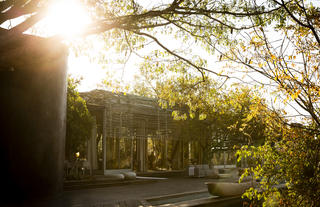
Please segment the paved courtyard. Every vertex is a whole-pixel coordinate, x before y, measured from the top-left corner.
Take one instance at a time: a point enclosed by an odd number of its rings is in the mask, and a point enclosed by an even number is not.
[[[46,206],[77,207],[91,206],[94,207],[111,206],[122,201],[126,201],[134,206],[137,201],[152,197],[163,196],[165,195],[182,193],[194,191],[204,191],[207,189],[205,183],[213,179],[201,178],[177,177],[174,177],[163,180],[155,180],[148,182],[138,183],[140,182],[125,185],[115,186],[110,186],[102,188],[65,191],[61,196],[53,201],[48,202],[44,203],[38,203],[37,206],[41,206],[46,205]]]

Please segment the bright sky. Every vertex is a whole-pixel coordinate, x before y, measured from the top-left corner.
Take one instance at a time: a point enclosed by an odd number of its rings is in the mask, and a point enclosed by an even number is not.
[[[80,4],[78,0],[67,0],[69,1],[58,0],[50,9],[47,17],[40,23],[39,27],[43,28],[48,36],[59,34],[63,36],[67,39],[71,39],[78,33],[85,30],[86,26],[91,22],[89,15],[84,6]],[[82,77],[83,79],[79,87],[79,91],[86,91],[91,90],[97,88],[97,83],[100,83],[105,75],[105,70],[103,70],[101,65],[92,61],[90,61],[88,57],[84,56],[77,57],[70,51],[68,62],[68,73],[75,77]],[[100,49],[99,47],[93,47],[93,50]],[[96,51],[92,51],[93,53]]]
[[[41,21],[31,30],[26,32],[46,37],[56,35],[62,35],[66,39],[72,39],[78,33],[84,30],[91,20],[84,6],[80,4],[78,0],[55,0],[53,5],[49,8],[47,16]],[[101,81],[105,75],[105,70],[102,70],[100,65],[96,63],[92,62],[85,56],[76,58],[74,54],[70,54],[69,58],[68,71],[72,76],[78,77],[82,76],[84,79],[80,88],[78,89],[82,91],[89,90],[96,88],[97,83]],[[21,17],[8,21],[7,21],[0,25],[0,27],[9,29],[17,25],[25,20],[25,17]]]
[[[75,57],[72,53],[69,57],[69,73],[73,76],[79,77],[83,77],[81,84],[78,89],[80,91],[86,91],[96,89],[103,79],[107,78],[107,73],[109,76],[111,75],[116,79],[125,84],[131,83],[134,79],[134,75],[138,73],[138,68],[137,64],[142,61],[139,57],[134,54],[132,54],[129,60],[126,65],[122,65],[110,64],[102,66],[102,65],[92,61],[90,61],[89,57],[84,56],[80,57]],[[170,3],[173,0],[160,0],[156,1],[144,0],[137,0],[138,3],[147,9],[159,5]],[[92,50],[93,53],[97,53],[99,50],[103,50],[102,44],[96,42],[93,46]],[[74,19],[77,19],[77,15],[82,17],[86,16],[83,10],[79,9],[80,13],[72,13]]]
[[[56,0],[54,4],[50,8],[48,12],[47,17],[43,21],[43,25],[40,26],[45,30],[47,35],[58,34],[62,35],[67,38],[73,38],[73,36],[82,31],[85,30],[86,26],[91,22],[91,20],[84,6],[83,6],[76,0]]]
[[[86,91],[96,89],[101,82],[107,75],[106,73],[110,74],[117,79],[122,82],[128,83],[134,79],[134,74],[138,72],[136,64],[139,62],[139,57],[132,54],[129,61],[126,65],[127,66],[111,64],[103,66],[95,61],[90,60],[90,57],[84,56],[77,57],[71,53],[69,57],[68,73],[75,77],[82,77],[83,79],[80,86],[78,88],[79,91]],[[86,24],[90,23],[90,19],[84,7],[75,0],[64,1],[60,0],[51,8],[47,18],[43,22],[40,26],[45,30],[48,35],[56,34],[60,34],[68,38],[73,38],[71,37],[85,28]],[[103,50],[102,44],[95,39],[90,52],[98,54],[99,50]],[[155,6],[157,1],[140,0],[139,2],[145,7],[148,8]],[[163,0],[159,3],[166,3],[171,2],[168,0]],[[70,10],[72,13],[70,16]],[[113,55],[109,53],[108,55]]]

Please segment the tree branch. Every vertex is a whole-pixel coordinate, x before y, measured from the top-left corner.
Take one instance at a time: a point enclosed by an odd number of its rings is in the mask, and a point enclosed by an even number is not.
[[[26,2],[22,0],[19,1],[14,1],[14,2],[11,6],[11,7],[8,11],[0,13],[0,24],[8,20],[16,18],[24,15],[31,14],[37,12],[39,8],[37,6],[40,1],[41,0],[32,0],[26,4],[23,4]]]
[[[28,18],[23,22],[16,26],[10,29],[9,31],[18,33],[22,33],[29,29],[30,28],[40,21],[44,16],[44,12],[39,12],[35,14]]]
[[[150,38],[154,40],[158,45],[170,54],[185,62],[189,65],[196,69],[201,73],[204,80],[205,80],[205,75],[204,77],[203,71],[207,71],[208,72],[216,75],[221,77],[230,78],[229,76],[220,74],[208,69],[201,67],[198,66],[193,63],[189,60],[175,53],[171,50],[164,46],[158,39],[151,35],[146,33],[136,31],[132,31],[135,33],[139,35],[145,36]]]
[[[273,1],[279,5],[284,8],[291,18],[299,25],[303,27],[307,28],[311,30],[318,44],[320,45],[320,38],[315,29],[311,24],[306,24],[301,21],[290,11],[286,5],[286,3],[282,0],[281,1],[282,3],[279,2],[275,0]],[[306,17],[307,19],[307,16]]]

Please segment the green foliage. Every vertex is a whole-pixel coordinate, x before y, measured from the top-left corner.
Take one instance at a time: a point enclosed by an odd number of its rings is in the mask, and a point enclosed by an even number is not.
[[[303,124],[289,127],[288,120],[284,120],[285,113],[278,112],[265,119],[267,135],[266,143],[259,147],[250,147],[242,148],[239,152],[240,158],[249,158],[251,166],[247,170],[245,174],[250,174],[261,180],[260,192],[253,188],[244,195],[250,199],[263,200],[263,205],[268,206],[317,206],[319,202],[319,162],[320,158],[319,149],[320,142],[317,138],[319,131],[319,87],[317,86],[319,81],[318,71],[319,48],[320,44],[318,31],[320,22],[315,18],[315,12],[320,10],[303,1],[289,1],[284,3],[279,3],[268,5],[273,8],[279,7],[278,11],[262,15],[256,15],[251,18],[253,29],[247,37],[239,38],[238,46],[230,47],[228,53],[224,54],[226,58],[246,66],[248,70],[257,72],[268,78],[270,82],[275,83],[277,94],[283,94],[283,103],[294,102],[302,109],[308,113]],[[283,191],[272,187],[280,183],[286,183],[287,188]],[[276,31],[270,32],[271,28]]]
[[[253,188],[243,195],[257,203],[262,202],[264,206],[316,206],[319,202],[319,139],[315,139],[319,133],[320,120],[319,111],[319,40],[319,19],[316,13],[320,9],[301,1],[261,1],[258,6],[256,1],[236,1],[232,2],[203,1],[203,4],[193,1],[182,1],[181,6],[192,11],[194,15],[181,16],[177,15],[168,16],[177,28],[173,30],[176,38],[188,43],[193,40],[199,44],[211,55],[215,50],[221,53],[220,60],[234,62],[234,68],[239,68],[239,64],[244,66],[244,73],[256,72],[266,77],[270,84],[276,86],[274,91],[286,103],[293,101],[311,116],[305,116],[305,123],[301,128],[289,127],[288,120],[283,118],[286,114],[282,111],[272,111],[268,110],[265,103],[257,98],[253,98],[253,105],[246,101],[247,93],[233,93],[232,89],[225,93],[213,82],[207,78],[206,70],[205,58],[189,55],[184,51],[180,51],[176,58],[169,58],[171,54],[167,47],[146,56],[145,62],[141,66],[142,72],[147,78],[159,97],[162,107],[188,106],[187,112],[175,111],[173,115],[179,119],[199,118],[201,114],[206,114],[206,120],[214,121],[213,131],[232,134],[236,137],[242,137],[254,140],[255,135],[265,138],[266,142],[262,145],[243,147],[238,153],[239,159],[246,158],[250,165],[243,176],[250,174],[261,180],[260,190]],[[288,189],[280,190],[273,187],[280,183],[286,183]],[[200,12],[206,9],[210,5],[211,10],[204,14]],[[203,76],[196,76],[197,71]],[[265,86],[263,82],[255,81]]]
[[[243,196],[247,197],[254,200],[259,200],[263,199],[264,206],[317,206],[320,202],[319,198],[320,194],[319,185],[320,187],[320,144],[319,139],[315,138],[313,134],[303,129],[282,125],[278,123],[282,129],[278,131],[282,137],[268,137],[266,142],[263,146],[253,147],[243,146],[237,153],[239,160],[243,159],[247,159],[250,165],[246,170],[242,176],[243,177],[251,175],[256,179],[261,180],[259,190],[253,189],[246,192]],[[286,186],[286,190],[277,189],[276,186],[282,183]]]
[[[262,112],[267,113],[268,109],[265,107],[263,99],[259,98],[259,94],[250,88],[227,89],[217,82],[208,77],[198,76],[194,74],[188,73],[186,68],[177,63],[173,65],[162,66],[170,71],[170,75],[163,70],[156,67],[142,66],[145,82],[150,84],[149,89],[158,100],[159,104],[162,108],[169,108],[173,109],[172,115],[176,120],[180,120],[180,124],[184,125],[190,135],[190,139],[196,139],[202,142],[201,131],[207,131],[205,146],[209,149],[207,156],[210,156],[211,150],[219,150],[224,147],[232,150],[234,145],[257,144],[262,143],[266,135],[264,130],[265,126],[264,120],[262,116]],[[140,91],[144,94],[148,88],[139,84],[135,86],[135,91]]]
[[[86,141],[90,138],[93,121],[93,119],[89,112],[87,108],[86,103],[80,96],[76,89],[76,88],[80,81],[70,77],[68,77],[67,98],[67,116],[66,139],[66,146],[65,151],[66,155],[66,159],[71,160],[75,159],[75,153],[79,151],[81,157],[85,156],[86,152]]]

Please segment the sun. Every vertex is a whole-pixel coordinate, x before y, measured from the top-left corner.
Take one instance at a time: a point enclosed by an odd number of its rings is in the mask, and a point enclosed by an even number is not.
[[[86,30],[87,25],[91,23],[91,20],[89,14],[86,10],[84,6],[77,0],[57,0],[49,7],[45,20],[44,18],[45,24],[45,31],[48,36],[55,35],[60,35],[66,38],[72,37]]]

